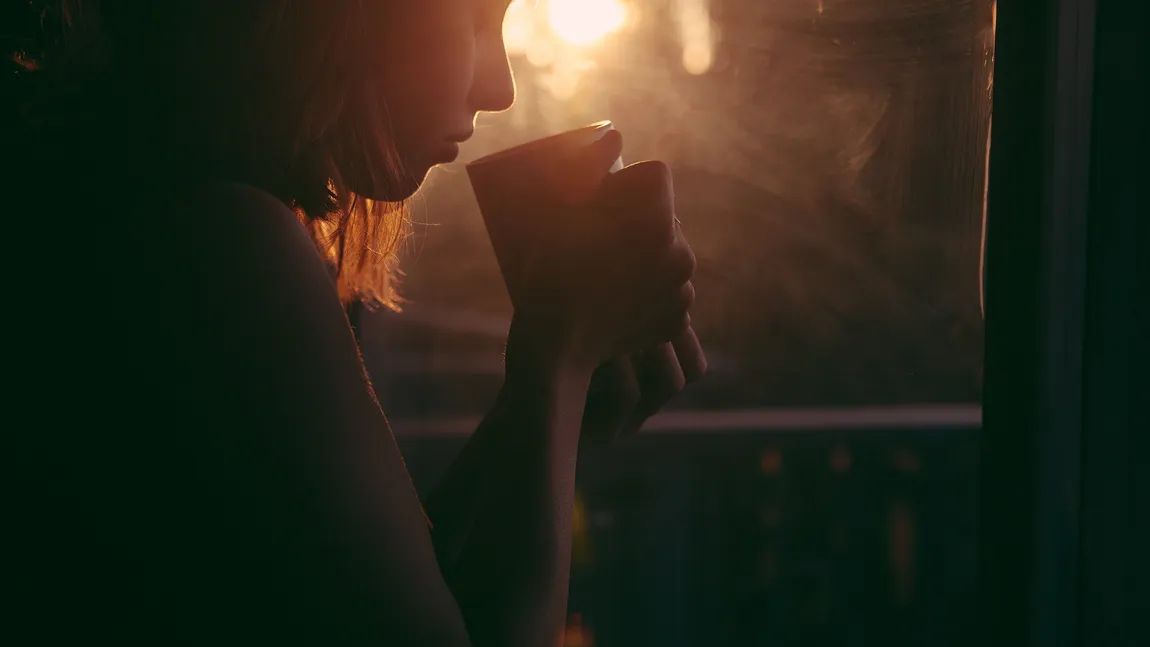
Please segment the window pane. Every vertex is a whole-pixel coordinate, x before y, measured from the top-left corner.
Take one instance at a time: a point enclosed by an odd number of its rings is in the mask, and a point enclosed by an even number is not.
[[[510,112],[486,117],[460,163],[437,172],[411,208],[417,232],[404,256],[406,312],[374,314],[362,328],[366,359],[418,486],[427,492],[450,462],[501,383],[501,348],[511,310],[462,163],[495,150],[602,119],[613,120],[626,138],[625,160],[664,159],[675,171],[678,215],[699,259],[694,324],[711,360],[711,374],[688,389],[656,427],[680,433],[649,433],[580,459],[567,645],[968,645],[973,641],[977,459],[983,332],[980,308],[980,256],[993,58],[993,0],[516,0],[504,30],[520,92]],[[762,433],[816,428],[822,433]]]
[[[504,30],[519,88],[516,106],[506,114],[486,115],[459,163],[434,172],[429,184],[411,205],[416,231],[403,257],[405,314],[375,313],[364,326],[365,354],[385,406],[394,415],[479,414],[499,383],[501,342],[511,310],[462,163],[495,150],[607,117],[625,136],[627,162],[655,158],[667,161],[675,172],[678,215],[699,259],[695,326],[712,362],[712,373],[674,405],[694,409],[840,406],[978,402],[981,382],[982,324],[979,302],[979,250],[990,105],[992,6],[990,0],[516,0]]]

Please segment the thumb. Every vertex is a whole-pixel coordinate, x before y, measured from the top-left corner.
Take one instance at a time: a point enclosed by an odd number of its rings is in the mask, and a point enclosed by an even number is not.
[[[620,157],[623,147],[623,137],[618,131],[610,129],[596,142],[579,149],[572,155],[562,160],[551,169],[551,183],[556,195],[566,204],[574,206],[589,203],[595,199],[603,180]]]
[[[592,170],[597,173],[600,177],[609,173],[612,167],[620,157],[623,149],[623,139],[620,132],[612,128],[605,133],[599,140],[583,149],[580,156],[582,158],[580,166]]]

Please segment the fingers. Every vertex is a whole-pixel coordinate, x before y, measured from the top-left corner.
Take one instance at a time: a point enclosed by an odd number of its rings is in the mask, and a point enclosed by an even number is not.
[[[632,242],[660,249],[673,243],[676,231],[674,212],[674,192],[672,174],[666,164],[656,161],[646,161],[631,165],[604,178],[600,188],[600,202],[603,209],[617,222],[622,234]]]
[[[685,290],[689,298],[685,307],[690,307],[694,294],[693,287],[689,288],[684,287],[692,278],[697,268],[696,256],[685,239],[681,234],[676,234],[670,245],[658,251],[648,250],[625,249],[621,251],[625,258],[624,262],[628,265],[632,280],[648,287],[648,295],[659,302],[667,302],[669,297],[674,297],[671,301],[673,306],[679,302],[678,296]]]
[[[673,181],[670,169],[662,162],[651,161],[634,164],[604,178],[600,190],[600,201],[605,214],[619,235],[619,240],[633,256],[641,258],[653,252],[655,259],[648,258],[644,270],[655,273],[668,283],[677,286],[689,280],[695,271],[697,262],[695,256],[682,232],[675,214]]]
[[[595,170],[600,176],[607,174],[621,156],[623,148],[623,138],[619,131],[612,129],[606,132],[602,138],[587,148],[586,153],[588,158],[586,162],[588,167]]]
[[[665,270],[669,279],[676,285],[689,281],[693,276],[697,268],[697,259],[682,233],[677,233],[671,246],[667,252],[665,262]]]
[[[593,376],[584,414],[580,442],[581,446],[601,445],[621,436],[637,433],[645,422],[681,392],[688,382],[672,344],[664,343],[641,352],[620,356],[601,366]]]
[[[647,348],[671,342],[681,337],[691,324],[689,311],[694,302],[695,292],[693,284],[689,281],[680,285],[664,296],[655,295],[656,302],[648,308],[650,318],[640,338],[633,340],[634,347]]]
[[[687,384],[693,383],[707,373],[708,363],[704,352],[693,328],[688,324],[687,328],[677,337],[672,342],[675,353]]]
[[[579,150],[570,158],[558,161],[548,174],[554,193],[565,204],[572,206],[593,202],[597,196],[601,185],[609,175],[611,169],[620,158],[623,146],[622,135],[617,131],[611,128],[599,140]]]
[[[686,318],[684,323],[689,323],[689,310],[693,306],[695,299],[695,291],[692,281],[687,281],[679,286],[676,290],[674,295],[671,299],[669,304],[672,311],[672,316],[681,315]],[[680,321],[677,317],[674,321]]]
[[[646,421],[661,409],[685,388],[687,380],[672,344],[664,343],[636,355],[633,361],[640,392],[639,399],[628,422],[623,428],[623,433],[629,434],[638,432]]]
[[[670,169],[661,162],[642,162],[610,174],[609,169],[619,158],[623,138],[616,132],[608,131],[600,141],[580,151],[576,163],[567,165],[566,185],[571,200],[578,199],[592,182],[599,200],[595,208],[580,212],[579,229],[592,232],[591,236],[577,237],[590,248],[600,247],[594,279],[601,279],[586,295],[602,315],[605,330],[619,333],[612,339],[605,335],[602,355],[596,350],[596,360],[680,340],[690,328],[689,312],[695,296],[691,280],[696,268],[696,257],[684,237],[674,213],[674,187]],[[689,360],[689,374],[693,380],[705,370],[705,359],[698,350],[688,344],[684,351]],[[674,345],[668,345],[663,352],[674,354]],[[676,364],[676,372],[684,370]]]
[[[661,344],[640,352],[615,358],[598,369],[592,379],[583,420],[580,446],[605,445],[620,436],[637,433],[647,421],[683,391],[686,386],[698,379],[707,371],[707,361],[693,329],[689,327],[672,342]]]
[[[640,399],[641,391],[631,357],[623,354],[605,363],[598,368],[592,377],[582,421],[580,440],[581,445],[592,445],[610,441],[622,433],[626,424],[632,419],[632,415]]]

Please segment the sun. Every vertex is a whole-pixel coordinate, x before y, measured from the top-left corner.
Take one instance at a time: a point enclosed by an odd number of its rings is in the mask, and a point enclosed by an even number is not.
[[[587,62],[597,53],[595,45],[615,33],[630,29],[640,22],[640,4],[632,0],[513,0],[509,5],[503,27],[503,38],[507,53],[513,57],[524,57],[536,68],[553,70],[557,74],[571,74],[570,70],[594,67]],[[676,35],[682,50],[681,64],[686,71],[694,75],[705,74],[714,66],[719,35],[711,16],[710,0],[673,0],[674,15],[667,26],[678,31]]]
[[[537,44],[541,39],[553,41],[556,45],[580,48],[591,45],[624,27],[632,17],[630,9],[624,0],[513,0],[508,8],[503,27],[504,42],[510,53],[520,53],[531,48],[533,42]]]
[[[588,46],[618,30],[627,22],[628,8],[619,0],[541,0],[537,2],[516,0],[510,5],[505,28],[505,35],[514,43],[525,39],[531,29],[533,9],[540,9],[546,12],[547,25],[554,36],[569,45],[578,46]]]
[[[558,37],[573,45],[588,45],[600,40],[623,26],[627,17],[626,8],[616,0],[551,0],[548,4],[548,21],[552,29]]]

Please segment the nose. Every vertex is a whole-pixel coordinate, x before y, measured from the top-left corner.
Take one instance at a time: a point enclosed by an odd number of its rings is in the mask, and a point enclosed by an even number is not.
[[[477,112],[501,112],[510,108],[514,103],[516,92],[513,74],[501,37],[480,48],[476,60],[476,67],[469,98],[472,109]]]

